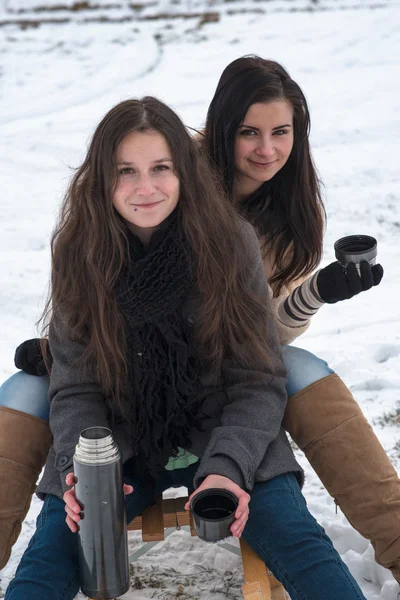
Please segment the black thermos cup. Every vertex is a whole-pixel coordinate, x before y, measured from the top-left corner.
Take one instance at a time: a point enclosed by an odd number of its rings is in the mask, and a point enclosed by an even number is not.
[[[230,491],[225,489],[215,488],[208,488],[196,494],[190,502],[190,506],[193,517],[195,529],[198,536],[205,541],[214,542],[219,541],[232,535],[230,528],[235,518],[234,515],[238,505],[238,497]]]
[[[127,541],[127,531],[124,499],[121,455],[110,430],[104,427],[91,427],[82,431],[73,458],[75,476],[78,480],[75,485],[76,497],[82,507],[83,517],[79,524],[79,557],[81,590],[85,595],[97,600],[111,599],[126,593],[129,588],[129,567]]]

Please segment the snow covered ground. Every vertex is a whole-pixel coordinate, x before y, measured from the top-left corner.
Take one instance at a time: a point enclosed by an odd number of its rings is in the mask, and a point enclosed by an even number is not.
[[[1,234],[0,239],[0,309],[2,334],[0,340],[0,380],[14,373],[13,356],[16,344],[36,334],[35,325],[45,296],[49,267],[48,240],[71,167],[78,166],[95,125],[111,106],[127,97],[151,94],[161,97],[178,111],[188,126],[201,126],[222,69],[233,59],[249,52],[281,61],[306,92],[312,115],[312,143],[315,159],[325,186],[328,223],[323,264],[333,261],[333,243],[339,237],[353,233],[371,234],[378,238],[379,258],[386,271],[382,285],[347,302],[323,308],[298,344],[326,359],[352,389],[389,455],[400,470],[400,431],[396,419],[400,412],[400,194],[399,190],[400,122],[400,5],[399,1],[313,0],[216,1],[192,0],[145,2],[136,11],[123,1],[100,1],[79,11],[66,10],[71,2],[53,2],[54,11],[38,0],[0,0],[0,146],[1,150],[0,193]],[[239,558],[178,531],[135,564],[131,591],[123,598],[202,599],[240,598],[242,575]],[[350,527],[299,452],[299,458],[307,473],[305,492],[310,509],[325,528],[369,600],[396,600],[399,589],[389,572],[375,565],[370,545]],[[35,498],[8,566],[0,574],[1,599],[32,533],[41,503]],[[136,534],[129,539],[132,550],[141,544]],[[204,19],[203,11],[218,15]],[[175,9],[175,18],[167,17]]]

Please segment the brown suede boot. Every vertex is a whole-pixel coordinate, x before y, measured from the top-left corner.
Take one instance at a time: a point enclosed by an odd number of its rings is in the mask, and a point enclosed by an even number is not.
[[[392,571],[394,577],[400,584],[400,479],[376,436],[351,393],[344,383],[335,373],[314,383],[289,398],[283,425],[294,441],[301,449],[329,493],[335,500],[352,526],[364,537],[370,540],[374,548],[377,562]]]
[[[52,442],[52,437],[48,423],[43,420],[20,411],[0,406],[0,570],[4,567],[8,561],[11,553],[11,549],[20,534],[22,522],[27,514],[36,485],[37,480],[45,461]]]

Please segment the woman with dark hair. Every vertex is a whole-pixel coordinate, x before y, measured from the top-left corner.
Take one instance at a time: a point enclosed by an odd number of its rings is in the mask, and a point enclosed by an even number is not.
[[[286,402],[285,375],[274,324],[268,309],[269,299],[257,237],[252,227],[236,214],[177,115],[158,99],[147,97],[120,103],[108,112],[96,129],[85,160],[71,181],[52,241],[52,270],[50,296],[44,315],[53,362],[50,377],[50,426],[54,439],[37,493],[44,501],[35,532],[5,595],[6,600],[73,600],[79,588],[77,527],[81,517],[73,486],[73,452],[81,431],[92,426],[110,427],[123,456],[127,517],[129,521],[172,485],[187,486],[195,494],[206,488],[227,488],[237,495],[239,502],[231,532],[244,538],[269,565],[276,577],[282,581],[293,599],[328,600],[365,598],[324,531],[307,510],[301,491],[303,475],[281,425]]]
[[[326,488],[353,526],[374,545],[377,562],[391,570],[395,578],[400,582],[400,481],[385,452],[346,385],[323,361],[308,351],[287,345],[307,329],[311,318],[323,305],[345,300],[378,284],[383,276],[381,264],[370,266],[368,262],[361,263],[359,276],[355,264],[350,263],[345,273],[339,263],[335,262],[312,274],[321,259],[324,228],[324,212],[319,185],[309,146],[310,117],[305,96],[298,85],[280,64],[254,56],[245,56],[230,63],[222,74],[208,111],[202,146],[217,169],[231,202],[259,233],[265,270],[285,363],[289,376],[287,384],[288,402],[283,425],[304,453]]]

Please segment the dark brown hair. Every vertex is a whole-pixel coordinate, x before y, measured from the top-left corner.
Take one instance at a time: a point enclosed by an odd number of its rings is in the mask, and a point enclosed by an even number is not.
[[[197,340],[202,353],[214,367],[219,365],[223,356],[239,356],[242,343],[250,344],[253,360],[259,364],[260,360],[274,361],[268,354],[267,310],[263,300],[251,293],[246,286],[249,266],[243,235],[244,224],[226,199],[214,174],[177,115],[167,105],[152,97],[123,101],[109,111],[96,128],[85,159],[73,177],[64,199],[58,224],[52,238],[52,272],[50,298],[43,316],[46,326],[54,315],[60,315],[68,328],[71,339],[83,344],[85,348],[83,364],[95,365],[95,375],[104,392],[116,400],[120,409],[127,372],[125,353],[124,323],[116,302],[115,286],[127,255],[127,226],[113,206],[112,197],[117,178],[116,152],[121,141],[132,131],[157,131],[165,137],[171,152],[175,172],[180,182],[180,195],[178,207],[185,235],[195,261],[195,279],[202,302],[198,323]]]
[[[294,112],[294,145],[286,164],[271,180],[264,183],[239,206],[241,214],[253,224],[262,238],[264,255],[272,250],[275,260],[274,271],[270,280],[274,293],[278,295],[283,285],[310,273],[321,260],[325,213],[321,197],[320,187],[309,144],[310,116],[305,96],[298,85],[279,63],[252,55],[239,58],[228,65],[223,72],[208,111],[205,129],[204,148],[219,171],[229,197],[233,202],[233,185],[235,177],[235,164],[234,147],[236,134],[252,104],[277,100],[287,100],[292,104]]]

